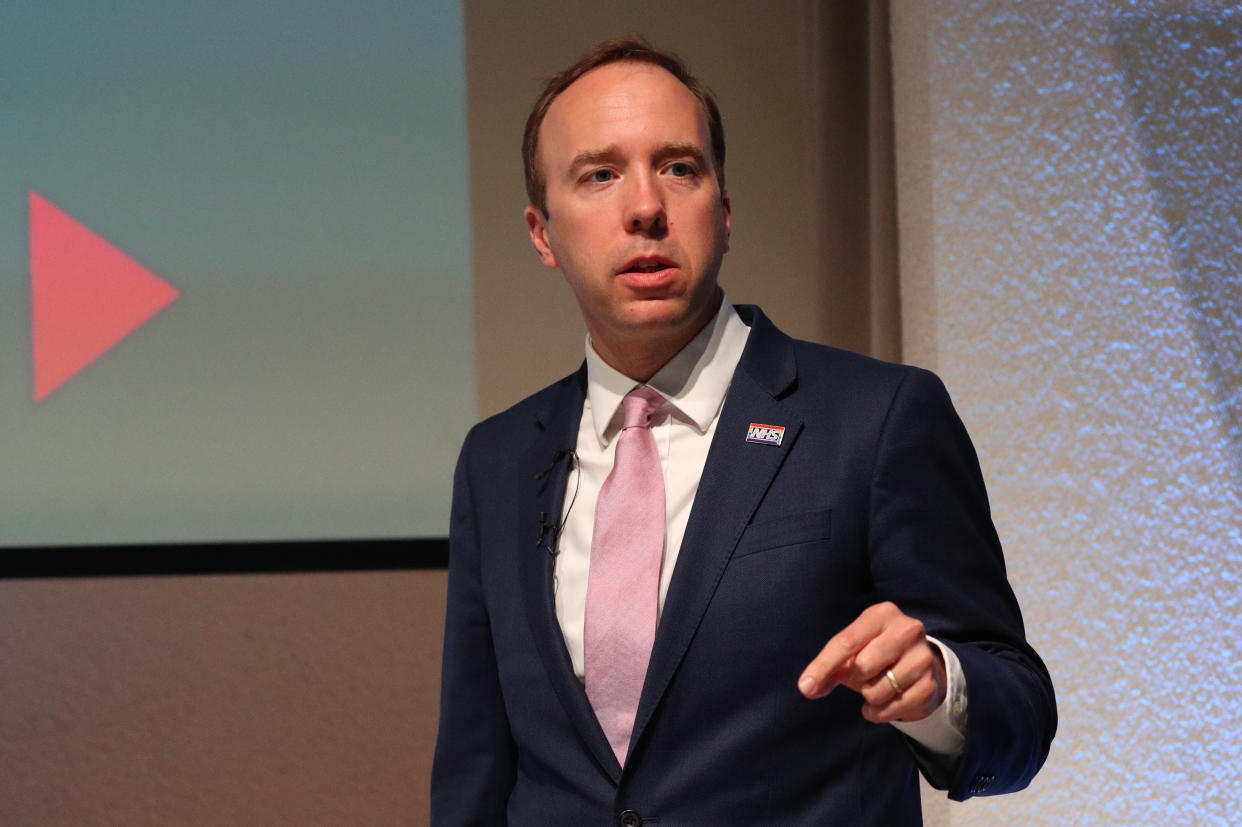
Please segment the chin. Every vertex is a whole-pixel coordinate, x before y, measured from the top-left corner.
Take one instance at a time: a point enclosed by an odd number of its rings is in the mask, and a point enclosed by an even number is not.
[[[625,313],[624,323],[631,327],[644,329],[657,328],[677,328],[691,321],[693,314],[684,304],[670,300],[648,300],[636,304]]]

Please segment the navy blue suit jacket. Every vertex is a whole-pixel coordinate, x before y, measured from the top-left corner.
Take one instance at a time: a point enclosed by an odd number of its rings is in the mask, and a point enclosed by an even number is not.
[[[464,444],[455,477],[440,725],[432,781],[433,824],[595,825],[640,824],[904,825],[920,823],[916,748],[892,727],[863,720],[860,697],[844,687],[812,702],[795,689],[801,671],[831,637],[871,604],[889,599],[953,649],[963,665],[968,691],[966,750],[949,775],[935,780],[957,799],[1024,788],[1045,759],[1057,720],[1047,669],[1025,640],[1019,608],[1010,589],[974,449],[939,380],[929,373],[791,339],[778,331],[755,307],[738,307],[751,332],[724,405],[662,612],[624,771],[615,758],[573,670],[554,611],[552,537],[547,525],[558,521],[570,465],[557,452],[574,448],[585,390],[585,368],[474,428]],[[785,427],[780,446],[745,442],[750,422]]]

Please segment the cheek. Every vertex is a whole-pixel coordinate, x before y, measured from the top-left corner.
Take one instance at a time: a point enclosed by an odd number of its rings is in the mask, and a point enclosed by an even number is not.
[[[592,258],[599,243],[589,224],[566,217],[555,225],[549,225],[549,241],[558,257],[565,261],[586,262]]]

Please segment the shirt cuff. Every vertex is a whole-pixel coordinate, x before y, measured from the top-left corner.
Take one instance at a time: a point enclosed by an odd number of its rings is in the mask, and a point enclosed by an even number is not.
[[[937,647],[944,660],[947,684],[945,698],[937,709],[927,718],[912,722],[896,721],[891,725],[939,758],[949,762],[958,757],[964,749],[967,714],[966,703],[966,681],[960,662],[951,649],[936,639],[928,636],[927,641]]]

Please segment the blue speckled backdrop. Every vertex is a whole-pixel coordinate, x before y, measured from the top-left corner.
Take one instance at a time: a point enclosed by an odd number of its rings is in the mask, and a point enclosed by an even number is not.
[[[951,824],[1242,825],[1242,272],[1242,15],[1221,3],[1044,1],[1040,2],[942,2],[927,8],[937,363],[977,441],[1015,584],[1036,646],[1045,654],[1058,689],[1062,726],[1046,769],[1025,794],[950,808]]]

